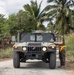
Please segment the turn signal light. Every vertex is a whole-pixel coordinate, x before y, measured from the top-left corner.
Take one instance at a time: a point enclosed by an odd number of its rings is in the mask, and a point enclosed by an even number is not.
[[[19,47],[16,45],[14,45],[13,48],[15,48],[15,49]]]
[[[52,48],[55,48],[55,46],[52,46]]]

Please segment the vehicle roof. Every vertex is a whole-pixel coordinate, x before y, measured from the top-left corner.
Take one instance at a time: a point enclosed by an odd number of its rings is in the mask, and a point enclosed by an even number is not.
[[[46,31],[40,30],[36,30],[31,33],[53,33],[50,31]]]

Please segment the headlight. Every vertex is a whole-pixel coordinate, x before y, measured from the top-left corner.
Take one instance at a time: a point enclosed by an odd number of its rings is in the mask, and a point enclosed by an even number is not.
[[[26,51],[27,48],[25,47],[23,47],[23,51]]]
[[[43,47],[42,50],[45,51],[46,51],[46,47]]]

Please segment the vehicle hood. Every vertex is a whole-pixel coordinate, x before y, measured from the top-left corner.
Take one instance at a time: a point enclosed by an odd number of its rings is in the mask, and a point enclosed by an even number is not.
[[[20,46],[51,46],[56,44],[53,43],[41,42],[25,42],[21,43],[15,43],[15,45]]]

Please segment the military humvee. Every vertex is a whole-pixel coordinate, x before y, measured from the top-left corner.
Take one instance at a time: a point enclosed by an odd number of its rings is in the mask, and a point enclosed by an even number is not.
[[[47,63],[49,63],[49,68],[51,69],[55,69],[56,65],[56,47],[54,43],[54,42],[56,39],[55,40],[55,35],[53,33],[46,31],[42,31],[38,30],[40,31],[35,31],[31,33],[22,34],[20,37],[20,42],[16,42],[14,46],[13,47],[14,51],[13,52],[13,64],[15,68],[19,68],[20,66],[20,62],[26,62],[26,60],[31,59],[33,60],[34,59],[42,60]]]

